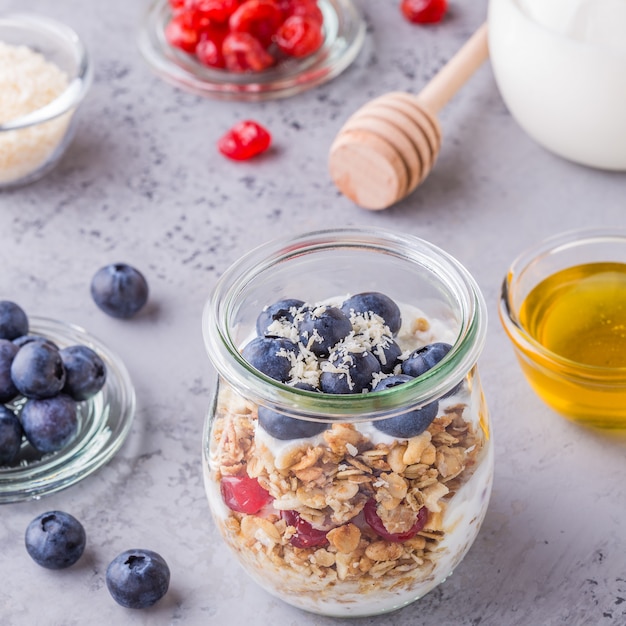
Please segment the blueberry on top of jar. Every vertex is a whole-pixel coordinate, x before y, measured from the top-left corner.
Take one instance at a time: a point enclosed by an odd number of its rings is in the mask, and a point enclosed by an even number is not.
[[[298,325],[301,341],[305,347],[319,357],[328,356],[332,348],[352,331],[352,325],[348,316],[339,309],[335,307],[322,305],[306,311]]]
[[[282,440],[289,440],[312,437],[322,432],[328,428],[328,424],[300,419],[278,412],[263,406],[258,406],[258,423],[261,428],[274,438]]]
[[[398,305],[390,298],[384,294],[377,292],[363,292],[350,297],[342,304],[341,308],[343,312],[350,316],[352,312],[357,314],[370,313],[380,316],[385,322],[392,334],[396,335],[401,326],[401,314]]]
[[[401,367],[402,373],[414,377],[420,376],[433,367],[443,359],[452,347],[449,343],[437,342],[422,347],[414,351],[402,362]]]
[[[381,373],[381,365],[377,358],[369,351],[352,352],[343,347],[331,353],[327,362],[323,364],[320,379],[320,387],[323,392],[335,394],[355,394],[370,390],[375,375]]]
[[[386,374],[390,374],[394,372],[395,367],[400,363],[400,358],[402,351],[400,347],[395,340],[390,338],[372,346],[372,352],[378,359],[381,365],[381,371]]]
[[[289,298],[280,300],[264,308],[257,318],[256,323],[256,331],[259,336],[269,334],[273,334],[270,328],[275,322],[284,323],[294,323],[294,317],[304,304],[303,300],[293,299]]]
[[[298,346],[294,343],[287,339],[279,337],[256,337],[245,346],[242,351],[242,355],[247,362],[262,373],[272,378],[281,382],[285,382],[289,380],[291,370],[295,363],[299,350]]]
[[[373,422],[374,426],[379,430],[391,436],[401,438],[410,438],[418,435],[425,431],[435,418],[438,412],[438,402],[434,401],[420,408],[411,410],[396,416],[390,418],[379,420]],[[381,391],[403,384],[413,379],[412,377],[401,373],[400,375],[390,376],[380,381],[373,389],[374,392]]]

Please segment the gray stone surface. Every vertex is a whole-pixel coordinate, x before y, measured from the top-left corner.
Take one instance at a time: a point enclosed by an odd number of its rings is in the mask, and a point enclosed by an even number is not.
[[[212,371],[202,344],[200,318],[203,305],[220,273],[244,252],[276,235],[334,226],[363,225],[413,233],[443,247],[470,268],[484,292],[490,312],[488,340],[479,365],[494,424],[497,474],[490,509],[476,543],[451,577],[422,600],[390,616],[350,620],[353,625],[439,626],[624,624],[626,620],[625,442],[583,430],[555,415],[538,400],[523,379],[496,314],[500,283],[512,258],[533,241],[569,228],[624,225],[626,217],[626,175],[588,169],[552,156],[527,137],[506,111],[487,62],[441,114],[444,142],[440,158],[427,181],[408,199],[385,212],[364,212],[338,193],[327,173],[327,151],[343,120],[368,99],[391,90],[417,91],[485,18],[486,2],[452,2],[447,22],[431,29],[411,26],[401,18],[395,1],[357,0],[368,21],[367,43],[352,67],[336,80],[298,96],[268,103],[230,103],[207,100],[179,91],[152,75],[137,51],[135,38],[142,11],[140,3],[117,0],[87,3],[83,0],[3,0],[2,10],[31,10],[55,17],[75,27],[87,41],[95,63],[95,82],[83,109],[77,137],[58,168],[37,184],[0,195],[0,297],[19,301],[28,312],[81,324],[122,356],[135,382],[139,404],[136,419],[126,444],[108,465],[72,488],[38,501],[0,506],[0,622],[1,626],[102,624],[331,625],[341,621],[305,614],[264,593],[244,575],[222,544],[211,519],[202,484],[200,445]],[[172,568],[172,590],[158,606],[143,613],[116,606],[105,589],[104,574],[109,560],[131,546],[160,551]],[[86,554],[77,566],[59,574],[38,568],[23,549],[23,532],[33,516],[52,508],[67,510],[83,521],[89,538]],[[144,270],[152,288],[150,311],[129,323],[106,318],[91,302],[87,285],[98,266],[117,261],[129,262]],[[234,164],[216,153],[216,139],[241,118],[253,118],[266,125],[274,135],[273,151],[258,160]]]

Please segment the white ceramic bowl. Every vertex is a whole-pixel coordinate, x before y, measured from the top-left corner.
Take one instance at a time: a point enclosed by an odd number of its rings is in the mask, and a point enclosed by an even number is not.
[[[4,189],[24,185],[40,178],[56,165],[70,143],[75,129],[75,113],[86,94],[92,81],[92,66],[86,49],[76,33],[65,25],[46,17],[28,13],[0,16],[0,41],[12,48],[23,46],[42,55],[47,62],[56,66],[67,76],[67,87],[49,103],[29,112],[10,119],[0,118],[0,189]],[[0,113],[7,102],[2,100],[13,96],[22,97],[29,87],[20,90],[6,89],[9,94],[0,92]]]
[[[530,136],[544,147],[565,158],[584,165],[611,170],[626,170],[626,6],[611,0],[596,0],[584,3],[577,0],[490,0],[488,14],[490,55],[495,78],[503,98],[513,117]]]

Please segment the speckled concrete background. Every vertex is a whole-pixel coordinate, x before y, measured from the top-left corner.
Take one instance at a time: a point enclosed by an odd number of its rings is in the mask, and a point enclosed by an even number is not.
[[[79,131],[66,157],[52,174],[32,186],[0,194],[0,297],[19,301],[28,312],[78,323],[110,345],[125,361],[136,385],[139,409],[129,438],[115,460],[80,484],[40,501],[0,506],[0,622],[1,626],[102,624],[331,625],[340,621],[302,613],[263,593],[231,560],[210,518],[201,480],[200,441],[212,372],[202,344],[200,318],[204,303],[220,273],[241,254],[272,236],[340,225],[382,227],[419,235],[448,250],[471,270],[484,292],[490,312],[490,334],[479,365],[495,428],[496,477],[490,509],[481,533],[465,560],[448,580],[419,602],[388,617],[351,620],[352,625],[436,626],[625,624],[626,618],[625,444],[567,424],[540,403],[522,378],[496,314],[500,282],[511,259],[534,240],[572,227],[624,225],[626,218],[626,176],[587,169],[552,156],[527,137],[507,113],[487,63],[441,113],[444,146],[434,172],[412,197],[385,212],[365,212],[340,195],[327,174],[328,147],[345,118],[368,99],[391,90],[417,91],[486,17],[486,2],[452,2],[447,21],[434,28],[413,27],[401,18],[396,1],[356,0],[368,22],[366,45],[352,67],[333,82],[290,99],[265,103],[229,103],[206,100],[179,91],[152,75],[136,49],[136,34],[143,6],[122,0],[88,3],[81,0],[3,0],[1,10],[34,10],[69,23],[86,39],[95,65],[95,82],[82,110]],[[157,607],[145,612],[126,611],[111,601],[104,584],[105,565],[120,551],[137,545],[159,551],[173,570],[171,591]],[[41,569],[30,560],[23,547],[23,532],[30,518],[51,507],[68,510],[85,522],[89,548],[78,566],[58,574]],[[91,302],[87,285],[98,266],[122,260],[142,268],[151,285],[151,304],[148,311],[130,323],[107,319]],[[251,117],[266,125],[274,135],[274,149],[258,160],[235,164],[218,155],[214,142],[235,121]]]

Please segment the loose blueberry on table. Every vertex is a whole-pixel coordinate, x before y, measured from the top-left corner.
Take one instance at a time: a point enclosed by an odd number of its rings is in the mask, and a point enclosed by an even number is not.
[[[76,518],[66,512],[54,510],[42,514],[31,521],[26,530],[25,537],[25,546],[28,553],[35,562],[41,566],[50,569],[63,569],[69,567],[78,561],[83,553],[86,543],[86,534],[82,525]]]
[[[143,609],[154,605],[167,593],[170,582],[170,572],[169,567],[161,555],[153,551],[144,549],[134,549],[121,552],[107,567],[105,580],[108,590],[115,601],[122,606],[133,609]]]
[[[91,295],[96,305],[105,313],[115,318],[128,319],[136,315],[145,305],[148,299],[149,291],[148,284],[143,274],[135,268],[125,263],[116,263],[107,265],[99,269],[93,277],[90,286]]]

